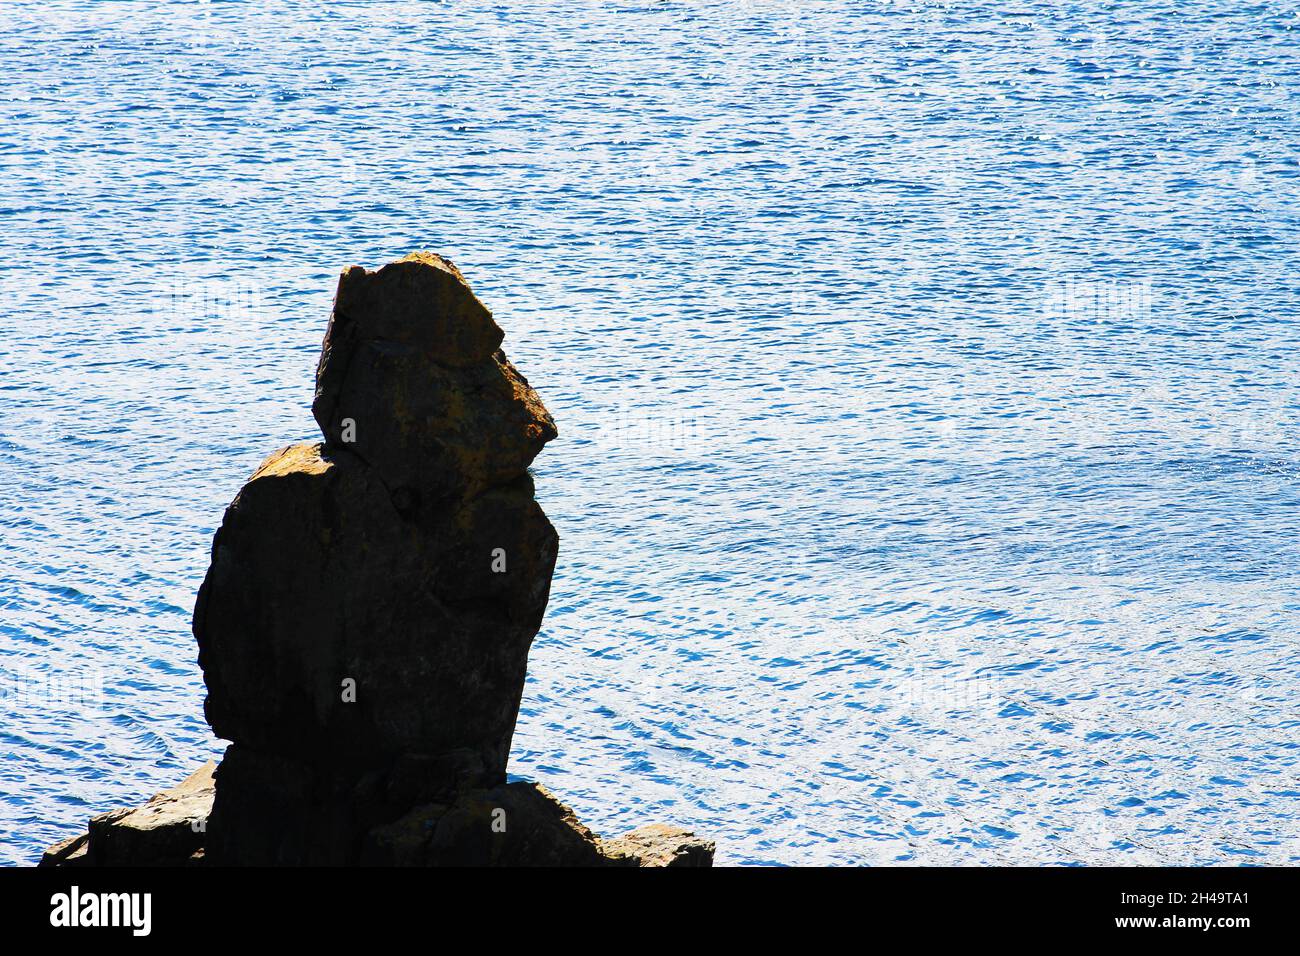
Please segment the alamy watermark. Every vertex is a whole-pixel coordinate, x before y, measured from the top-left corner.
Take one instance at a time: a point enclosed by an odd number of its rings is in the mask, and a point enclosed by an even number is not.
[[[1071,276],[1050,282],[1043,292],[1041,312],[1044,318],[1055,318],[1079,322],[1118,322],[1148,319],[1152,315],[1153,294],[1151,282],[1147,279],[1134,280],[1102,279]]]
[[[86,668],[68,671],[42,670],[20,664],[7,664],[0,672],[0,707],[10,711],[41,709],[50,709],[92,712],[102,711],[105,700],[106,672],[98,668]]]

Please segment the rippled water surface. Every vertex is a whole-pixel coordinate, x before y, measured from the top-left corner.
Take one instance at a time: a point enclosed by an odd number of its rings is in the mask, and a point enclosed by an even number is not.
[[[543,395],[562,431],[535,464],[539,497],[563,539],[549,613],[535,645],[511,770],[556,789],[601,833],[669,819],[715,836],[723,864],[1270,863],[1300,862],[1297,692],[1297,201],[1300,191],[1296,4],[1205,3],[568,2],[297,3],[8,2],[0,55],[0,861],[20,864],[97,813],[166,787],[220,748],[205,725],[189,617],[221,511],[266,453],[316,433],[309,411],[314,366],[338,270],[429,248],[454,257],[507,332],[506,350]]]

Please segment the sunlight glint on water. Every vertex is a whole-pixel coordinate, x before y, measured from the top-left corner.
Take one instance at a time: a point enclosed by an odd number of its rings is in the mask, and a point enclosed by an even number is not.
[[[309,409],[315,361],[338,270],[428,247],[453,257],[507,331],[506,351],[542,394],[562,431],[534,466],[539,497],[563,539],[550,610],[534,650],[511,770],[554,787],[600,833],[671,819],[718,839],[718,863],[1296,863],[1297,709],[1295,207],[1300,194],[1295,5],[975,3],[573,3],[9,3],[0,46],[0,544],[0,861],[25,863],[94,814],[169,786],[212,753],[189,619],[221,511],[266,453],[316,433]]]

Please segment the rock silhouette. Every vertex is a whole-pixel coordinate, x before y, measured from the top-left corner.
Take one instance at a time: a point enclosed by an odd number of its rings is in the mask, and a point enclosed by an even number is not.
[[[89,834],[50,849],[44,862],[54,864],[202,862],[221,865],[711,865],[713,844],[671,827],[647,827],[617,840],[601,841],[541,786],[506,780],[506,765],[526,674],[528,652],[546,608],[559,538],[535,499],[528,466],[558,430],[539,397],[501,351],[503,332],[449,259],[418,252],[373,272],[355,266],[342,272],[318,368],[313,412],[326,441],[283,448],[265,461],[232,502],[214,539],[211,565],[196,602],[194,629],[208,692],[204,711],[216,735],[231,742],[210,786],[200,774],[135,811],[115,811],[92,820]]]

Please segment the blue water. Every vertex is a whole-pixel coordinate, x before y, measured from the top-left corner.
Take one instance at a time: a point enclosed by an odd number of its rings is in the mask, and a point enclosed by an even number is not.
[[[535,465],[539,497],[563,539],[550,610],[534,648],[511,770],[554,788],[600,833],[671,819],[717,838],[719,864],[1282,863],[1300,861],[1297,372],[1300,26],[1296,3],[798,2],[89,2],[7,2],[0,54],[0,862],[25,863],[94,814],[166,787],[220,748],[205,726],[189,618],[221,511],[267,452],[316,434],[308,403],[337,271],[427,248],[452,256],[507,331],[506,351],[537,387],[562,430]]]

